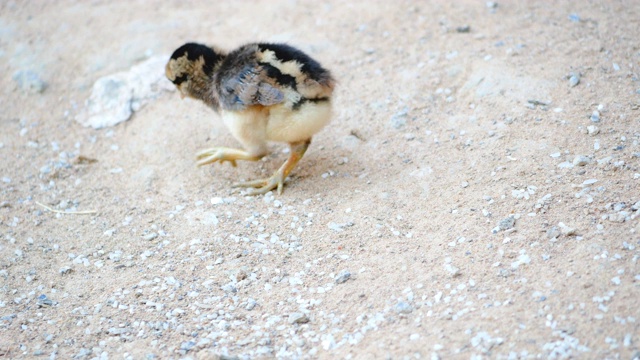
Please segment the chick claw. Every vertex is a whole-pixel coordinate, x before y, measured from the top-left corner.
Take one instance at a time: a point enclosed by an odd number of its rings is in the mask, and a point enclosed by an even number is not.
[[[197,166],[203,166],[207,164],[218,162],[223,163],[227,161],[230,162],[233,167],[237,166],[236,160],[244,160],[255,161],[259,159],[259,157],[251,155],[245,151],[236,149],[221,147],[216,147],[208,149],[200,151],[197,155]]]
[[[282,171],[279,170],[275,173],[269,178],[256,180],[252,181],[240,182],[233,184],[232,187],[237,188],[255,188],[253,189],[248,189],[246,194],[250,196],[266,194],[268,192],[276,188],[279,195],[281,195],[284,183],[285,177]]]
[[[247,190],[247,195],[262,195],[276,188],[279,195],[281,195],[284,184],[284,181],[289,174],[299,161],[304,155],[310,143],[311,139],[290,143],[290,155],[286,162],[269,178],[252,181],[242,182],[234,184],[233,187],[244,187],[255,188]]]

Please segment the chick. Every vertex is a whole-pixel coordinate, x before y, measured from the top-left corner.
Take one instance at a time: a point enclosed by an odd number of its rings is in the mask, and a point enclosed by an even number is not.
[[[274,189],[281,195],[285,179],[303,156],[311,141],[312,136],[322,129],[331,119],[331,97],[335,84],[331,73],[310,57],[298,49],[284,44],[254,43],[248,44],[228,53],[216,48],[194,43],[188,43],[175,50],[166,66],[166,77],[178,87],[182,97],[188,97],[200,100],[220,114],[223,121],[233,135],[243,146],[244,150],[222,147],[214,147],[198,152],[197,157],[199,166],[217,162],[230,162],[235,168],[237,160],[257,161],[268,154],[267,141],[285,142],[289,144],[290,154],[286,162],[269,178],[252,181],[235,183],[233,187],[248,187],[250,195],[263,194]]]

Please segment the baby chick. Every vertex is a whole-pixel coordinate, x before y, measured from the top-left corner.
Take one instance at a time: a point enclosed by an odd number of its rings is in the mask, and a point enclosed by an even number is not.
[[[335,83],[329,71],[303,52],[291,46],[283,44],[257,43],[248,44],[228,53],[216,48],[194,43],[188,43],[175,50],[166,66],[166,77],[178,87],[182,96],[201,100],[221,115],[222,119],[232,134],[243,146],[244,150],[221,147],[206,149],[197,154],[199,166],[217,162],[229,161],[235,167],[237,160],[257,161],[268,154],[267,141],[287,142],[291,148],[289,158],[271,177],[259,180],[235,183],[233,187],[248,187],[250,195],[263,194],[276,188],[280,195],[285,179],[303,156],[311,141],[312,136],[322,129],[329,121],[331,116],[331,97]]]

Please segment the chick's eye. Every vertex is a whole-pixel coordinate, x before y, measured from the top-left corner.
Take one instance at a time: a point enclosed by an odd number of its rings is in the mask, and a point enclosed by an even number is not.
[[[183,75],[178,76],[177,75],[173,81],[173,83],[176,85],[180,85],[186,81],[187,81],[188,78],[186,74],[181,74]]]

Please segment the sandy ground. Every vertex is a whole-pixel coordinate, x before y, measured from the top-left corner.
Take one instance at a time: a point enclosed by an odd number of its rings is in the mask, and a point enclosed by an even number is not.
[[[640,358],[640,219],[640,47],[640,9],[635,1],[534,2],[436,1],[413,2],[283,1],[248,2],[168,1],[158,2],[64,1],[2,2],[0,6],[0,160],[0,358],[160,359],[177,358],[531,359],[536,358],[627,359]],[[333,123],[318,134],[281,196],[248,197],[229,187],[233,181],[267,176],[287,158],[282,144],[273,144],[273,153],[261,162],[196,168],[195,152],[214,145],[237,146],[217,115],[199,103],[167,91],[137,111],[128,122],[98,131],[75,122],[97,78],[127,70],[149,57],[168,54],[191,39],[231,49],[252,40],[285,41],[303,49],[332,70],[338,80]]]

